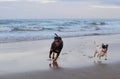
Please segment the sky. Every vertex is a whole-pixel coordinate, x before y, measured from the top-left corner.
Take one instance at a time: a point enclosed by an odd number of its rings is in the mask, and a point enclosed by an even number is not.
[[[120,18],[120,0],[0,0],[0,19],[47,19],[52,18],[50,19],[59,18],[78,18],[82,19],[87,18]]]

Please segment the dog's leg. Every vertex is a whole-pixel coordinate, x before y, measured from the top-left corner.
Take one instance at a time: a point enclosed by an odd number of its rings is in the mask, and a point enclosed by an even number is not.
[[[105,55],[105,60],[107,60],[107,52]]]
[[[101,55],[98,53],[97,56],[98,57]]]
[[[101,59],[101,56],[99,52],[97,55],[97,58]]]
[[[55,54],[53,53],[52,59],[54,59]]]
[[[51,55],[53,51],[52,52],[52,48],[49,53],[49,58],[51,58]]]
[[[99,55],[99,59],[101,59],[101,57],[103,56]]]
[[[49,58],[51,58],[52,51],[50,51]]]
[[[60,53],[59,51],[54,59],[54,63],[56,61],[60,54]]]

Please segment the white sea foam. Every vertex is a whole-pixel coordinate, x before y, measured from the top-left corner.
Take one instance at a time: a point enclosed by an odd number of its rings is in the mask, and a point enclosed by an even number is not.
[[[8,32],[12,31],[12,28],[8,27],[0,26],[0,32]]]
[[[18,27],[14,28],[14,31],[41,31],[45,28],[41,27]]]

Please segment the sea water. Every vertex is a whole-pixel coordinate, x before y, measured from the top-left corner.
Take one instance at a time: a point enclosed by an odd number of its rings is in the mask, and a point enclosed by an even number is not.
[[[9,42],[27,41],[34,40],[47,39],[52,38],[54,37],[54,33],[56,33],[61,36],[64,37],[72,37],[83,36],[96,35],[113,34],[119,34],[120,32],[120,19],[0,19],[0,43]]]

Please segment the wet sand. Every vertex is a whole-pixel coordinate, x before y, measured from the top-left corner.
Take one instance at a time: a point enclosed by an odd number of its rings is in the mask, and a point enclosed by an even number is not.
[[[0,79],[120,79],[120,64],[108,64],[98,63],[100,64],[96,64],[93,66],[81,68],[69,69],[52,69],[48,71],[34,71],[21,73],[13,74],[4,75],[0,76]]]
[[[48,57],[50,45],[53,40],[44,40],[34,41],[22,42],[10,43],[6,43],[0,44],[0,79],[120,79],[120,58],[119,60],[120,54],[119,55],[120,45],[120,36],[119,34],[117,35],[111,35],[93,36],[77,37],[67,38],[63,38],[64,43],[64,47],[59,58],[56,63],[53,63],[52,60],[48,59]],[[104,60],[104,58],[103,58],[100,60],[96,58],[93,58],[93,55],[97,45],[101,44],[102,43],[108,43],[109,45],[108,51],[108,55],[107,59],[109,60]]]

